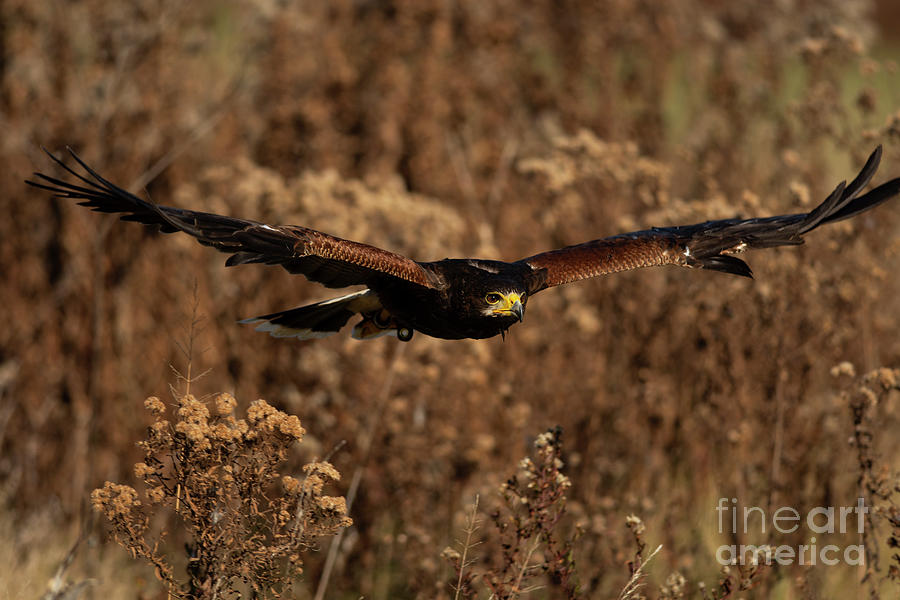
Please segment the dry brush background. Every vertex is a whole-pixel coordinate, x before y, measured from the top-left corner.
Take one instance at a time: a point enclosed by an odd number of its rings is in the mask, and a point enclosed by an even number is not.
[[[96,578],[84,597],[165,597],[150,571],[104,540],[103,524],[87,510],[89,492],[109,481],[130,481],[150,417],[140,408],[145,397],[167,395],[195,298],[205,319],[193,368],[212,371],[193,386],[196,394],[231,392],[244,406],[259,397],[300,418],[308,434],[291,462],[295,469],[347,441],[331,460],[344,476],[336,490],[344,495],[355,472],[362,479],[327,592],[330,598],[453,597],[456,573],[440,552],[461,537],[477,494],[481,521],[471,572],[485,572],[502,559],[489,516],[499,502],[499,489],[545,429],[562,426],[568,505],[560,532],[582,531],[573,547],[582,597],[614,597],[625,587],[636,545],[624,519],[632,513],[643,519],[649,548],[661,544],[642,593],[658,598],[682,574],[689,598],[723,579],[713,553],[726,539],[715,532],[716,498],[737,497],[745,505],[809,507],[856,504],[861,473],[846,378],[830,375],[833,366],[849,360],[859,372],[900,365],[900,203],[816,232],[805,247],[750,254],[756,281],[670,268],[622,274],[546,292],[529,305],[527,318],[503,340],[447,342],[419,336],[404,346],[392,338],[360,343],[343,335],[306,343],[272,339],[234,321],[328,297],[328,291],[274,268],[223,268],[224,257],[185,238],[159,235],[56,201],[21,184],[32,171],[51,169],[40,149],[71,147],[107,177],[158,202],[273,222],[300,224],[429,260],[465,255],[512,260],[549,248],[648,226],[806,210],[858,169],[876,143],[886,145],[878,181],[900,174],[900,78],[896,7],[858,0],[473,2],[417,1],[256,2],[33,2],[6,0],[0,5],[0,208],[3,324],[0,343],[0,598],[37,597],[83,525],[90,534],[77,553],[73,577]],[[767,570],[744,597],[821,598],[872,588],[889,594],[890,526],[882,524],[880,570],[863,585],[859,568],[791,566]],[[888,494],[900,450],[896,393],[867,412],[873,459]],[[326,552],[308,554],[295,597],[311,597],[321,577]],[[538,578],[537,598],[566,595],[552,578]],[[784,543],[805,543],[802,530]]]

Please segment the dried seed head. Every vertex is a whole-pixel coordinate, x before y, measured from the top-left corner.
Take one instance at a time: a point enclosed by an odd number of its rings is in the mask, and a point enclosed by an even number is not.
[[[217,396],[215,400],[216,411],[219,416],[227,416],[232,414],[237,403],[236,399],[228,393],[224,393]]]
[[[92,505],[95,511],[102,512],[110,519],[130,514],[132,510],[141,506],[141,502],[137,498],[137,492],[132,487],[110,482],[106,482],[103,488],[95,489],[91,495]]]
[[[281,412],[270,405],[264,400],[260,399],[251,404],[247,412],[249,424],[261,432],[268,433],[273,433],[277,432],[295,439],[300,442],[305,432],[298,417]],[[249,435],[247,439],[253,439],[256,435]]]
[[[534,445],[536,448],[541,449],[553,444],[553,434],[550,432],[545,432],[537,436],[535,440]]]
[[[134,472],[135,476],[142,479],[145,477],[154,473],[155,469],[146,464],[142,462],[134,464]]]
[[[300,484],[298,480],[293,477],[286,475],[282,477],[282,485],[286,493],[290,494],[294,494],[298,492],[300,488]]]
[[[282,433],[300,441],[305,433],[305,429],[301,425],[299,418],[293,415],[285,415],[284,413],[280,413],[283,418],[280,421],[278,425],[279,429]]]
[[[151,412],[154,416],[159,417],[163,415],[165,411],[165,405],[159,398],[154,396],[150,396],[145,400],[144,405],[147,410]]]
[[[626,525],[635,535],[639,536],[643,535],[646,530],[646,528],[642,520],[637,516],[632,514],[625,517]]]
[[[896,370],[888,368],[879,368],[868,373],[863,377],[864,382],[877,382],[884,390],[895,389],[898,385],[898,377],[900,377],[900,370]]]
[[[341,515],[346,514],[347,510],[346,501],[344,497],[326,496],[322,496],[316,499],[320,508],[328,512],[336,513]]]
[[[460,553],[456,550],[448,546],[441,553],[441,557],[447,560],[454,561],[460,561],[461,557]]]
[[[848,361],[844,361],[831,368],[830,373],[832,377],[847,376],[851,377],[855,377],[856,373],[854,365]]]
[[[309,463],[303,466],[303,471],[310,475],[314,474],[318,474],[328,479],[335,481],[339,481],[341,477],[339,472],[328,462],[321,461],[320,462]]]
[[[221,422],[217,423],[210,428],[210,435],[213,439],[225,442],[235,441],[241,437],[242,433],[237,427],[232,417],[228,417],[232,422]]]
[[[151,503],[155,504],[160,502],[164,499],[165,495],[165,491],[164,487],[160,485],[156,487],[148,489],[147,492],[147,496]]]
[[[251,403],[251,404],[247,411],[247,419],[251,425],[255,425],[269,416],[277,412],[277,410],[262,399],[259,399]]]
[[[317,474],[310,474],[303,480],[303,493],[315,496],[320,494],[323,490],[325,481]]]
[[[181,400],[181,405],[177,412],[178,417],[182,420],[197,423],[201,422],[205,423],[209,417],[209,410],[203,402],[199,401],[192,395],[186,395]]]
[[[207,436],[209,432],[209,428],[205,423],[201,424],[193,423],[185,421],[181,421],[176,424],[175,428],[176,432],[183,434],[186,438],[194,443],[197,450],[205,450],[210,448],[211,444]]]
[[[161,435],[166,432],[166,431],[169,426],[169,422],[166,420],[159,420],[150,425],[151,433],[157,436]]]

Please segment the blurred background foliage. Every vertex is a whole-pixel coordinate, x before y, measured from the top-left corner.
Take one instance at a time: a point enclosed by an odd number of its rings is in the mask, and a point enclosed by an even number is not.
[[[54,200],[21,184],[33,170],[54,172],[40,145],[57,152],[69,145],[106,177],[157,202],[272,222],[300,224],[429,260],[463,255],[512,260],[546,249],[648,226],[805,211],[858,169],[875,144],[886,145],[878,181],[900,174],[900,8],[891,0],[481,1],[414,0],[135,2],[6,0],[0,4],[0,255],[4,325],[0,330],[0,490],[2,494],[0,596],[36,596],[84,522],[96,542],[103,532],[84,510],[90,490],[108,480],[127,482],[148,417],[139,408],[146,395],[166,395],[196,295],[205,320],[194,368],[211,369],[194,393],[230,392],[246,404],[259,396],[300,418],[309,433],[294,463],[298,466],[348,441],[332,460],[344,476],[341,494],[355,472],[361,484],[327,594],[334,598],[452,597],[452,570],[439,553],[461,536],[476,493],[484,516],[497,504],[497,490],[540,432],[560,424],[570,490],[566,528],[582,527],[574,552],[584,597],[614,597],[627,581],[633,540],[623,521],[632,512],[645,520],[649,545],[664,544],[649,572],[648,596],[675,570],[687,577],[690,596],[720,580],[714,549],[731,541],[714,530],[719,496],[766,508],[855,505],[860,468],[848,441],[854,424],[831,367],[848,360],[860,371],[900,364],[900,205],[892,205],[815,233],[804,247],[751,254],[756,281],[673,268],[627,273],[549,291],[530,303],[526,320],[502,340],[446,342],[419,336],[404,346],[392,338],[360,343],[344,335],[303,343],[268,338],[234,321],[328,297],[327,290],[274,268],[223,268],[223,256],[184,238],[163,236]],[[750,597],[814,598],[860,588],[860,568],[793,566],[769,570]],[[79,552],[78,572],[99,579],[86,596],[159,597],[152,573],[129,565],[118,548],[93,545]],[[896,397],[878,406],[872,436],[887,471],[899,458]],[[298,598],[315,592],[325,552],[308,556]],[[474,570],[498,549],[486,522]],[[783,543],[806,543],[803,529]]]

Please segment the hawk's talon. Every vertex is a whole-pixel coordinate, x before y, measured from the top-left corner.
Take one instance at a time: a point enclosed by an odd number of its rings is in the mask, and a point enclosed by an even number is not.
[[[383,329],[387,329],[391,328],[392,322],[391,315],[385,310],[381,310],[375,312],[371,314],[371,318],[373,322],[378,328]]]

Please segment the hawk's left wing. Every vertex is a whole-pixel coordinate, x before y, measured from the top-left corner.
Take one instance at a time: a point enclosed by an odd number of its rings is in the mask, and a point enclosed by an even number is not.
[[[849,185],[843,181],[823,203],[809,213],[777,216],[764,218],[718,220],[692,225],[650,229],[591,241],[535,255],[521,260],[535,271],[536,291],[600,275],[651,266],[671,265],[716,270],[752,278],[750,267],[734,255],[748,249],[802,244],[804,235],[820,225],[852,217],[900,194],[900,178],[896,178],[858,197],[877,170],[882,151],[880,145],[870,156],[862,170]]]

